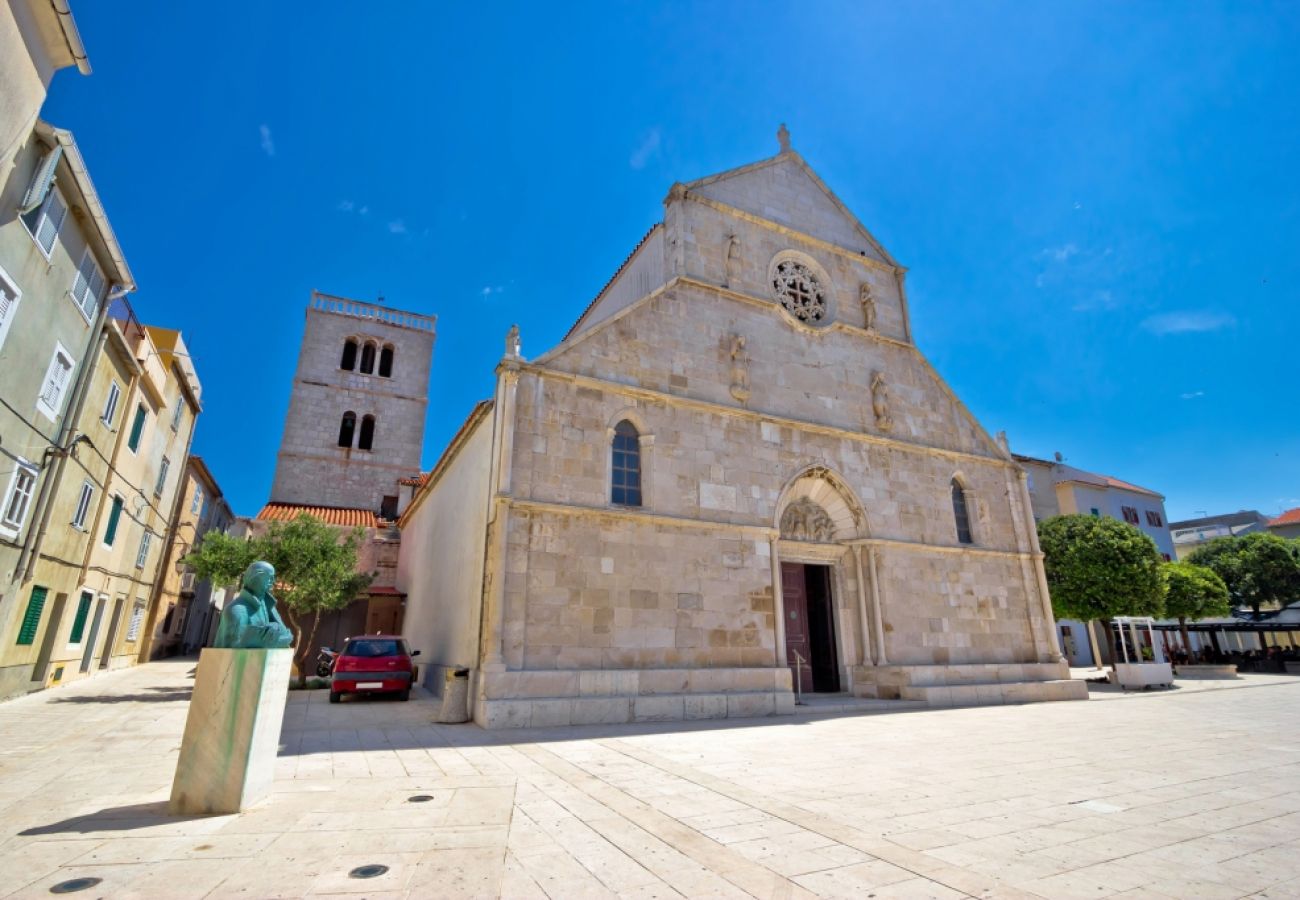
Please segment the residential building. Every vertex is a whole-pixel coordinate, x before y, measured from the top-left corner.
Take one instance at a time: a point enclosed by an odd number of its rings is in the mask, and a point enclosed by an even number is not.
[[[793,149],[783,128],[777,156],[669,189],[662,220],[649,231],[557,347],[526,361],[516,328],[507,335],[494,397],[476,407],[403,513],[397,587],[408,595],[404,633],[426,662],[426,682],[437,689],[447,668],[470,668],[473,719],[491,728],[792,713],[796,690],[953,705],[1085,697],[1061,659],[1021,468],[978,423],[914,345],[902,269]]]
[[[1164,560],[1174,559],[1174,546],[1164,506],[1164,497],[1157,492],[1110,476],[1087,471],[1066,464],[1059,456],[1053,461],[1016,454],[1015,458],[1025,469],[1035,523],[1055,515],[1080,514],[1115,518],[1134,526],[1152,539]],[[1089,667],[1109,662],[1109,652],[1104,640],[1100,642],[1091,624],[1069,619],[1059,619],[1057,625],[1062,649],[1071,666]]]
[[[181,486],[176,496],[176,511],[172,517],[159,577],[155,586],[159,597],[151,606],[155,611],[154,624],[141,649],[141,657],[155,659],[186,652],[209,645],[216,629],[229,585],[214,585],[184,567],[182,560],[209,532],[228,533],[235,522],[235,517],[209,468],[201,457],[191,455],[185,463]]]
[[[161,569],[171,516],[200,405],[200,385],[183,341],[176,331],[142,326],[122,299],[104,320],[84,392],[70,412],[73,425],[68,453],[55,456],[48,482],[49,502],[31,526],[36,530],[12,585],[16,599],[0,633],[0,697],[22,693],[138,662],[151,621],[150,601]]]
[[[26,212],[0,222],[0,644],[0,671],[12,662],[20,667],[14,672],[0,672],[0,697],[12,692],[14,678],[25,691],[32,661],[13,642],[26,614],[32,570],[56,499],[54,474],[65,470],[87,436],[78,433],[78,423],[88,406],[96,360],[114,360],[115,344],[108,316],[112,298],[134,288],[134,281],[71,133],[39,121],[17,157],[17,177],[9,179],[0,198],[2,208]]]
[[[29,140],[55,72],[75,65],[82,75],[90,75],[91,67],[67,0],[8,0],[0,5],[0,110],[0,187],[5,186],[14,168],[16,151]]]
[[[1268,522],[1268,527],[1271,532],[1285,538],[1300,538],[1300,506],[1286,511]]]
[[[1270,518],[1254,510],[1241,510],[1233,513],[1210,516],[1169,523],[1177,559],[1184,559],[1205,543],[1220,537],[1234,537],[1269,528]]]

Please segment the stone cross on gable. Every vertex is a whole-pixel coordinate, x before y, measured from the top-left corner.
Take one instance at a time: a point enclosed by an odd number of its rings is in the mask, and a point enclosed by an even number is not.
[[[790,135],[784,123],[781,123],[778,129],[777,134],[778,141],[781,152],[787,152],[791,150],[790,139]]]

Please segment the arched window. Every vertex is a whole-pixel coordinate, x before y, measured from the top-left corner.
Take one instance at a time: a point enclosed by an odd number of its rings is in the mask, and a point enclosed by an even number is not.
[[[380,353],[378,374],[382,377],[388,378],[392,376],[394,349],[391,344],[385,344]]]
[[[959,481],[954,478],[951,483],[952,503],[958,540],[962,544],[972,544],[973,540],[968,513],[965,489]]]
[[[635,426],[629,420],[623,420],[615,427],[612,446],[611,485],[611,501],[615,504],[638,507],[642,505],[641,459],[639,434]]]
[[[365,415],[361,422],[358,444],[358,449],[367,451],[372,449],[375,425],[375,417],[372,415]]]
[[[362,374],[371,374],[374,372],[376,351],[376,345],[372,342],[368,342],[362,347],[360,365],[359,369]]]
[[[355,412],[348,411],[343,414],[339,432],[338,445],[341,447],[351,448],[356,422]]]
[[[345,341],[340,364],[340,369],[352,371],[355,367],[357,352],[357,342],[350,338]]]

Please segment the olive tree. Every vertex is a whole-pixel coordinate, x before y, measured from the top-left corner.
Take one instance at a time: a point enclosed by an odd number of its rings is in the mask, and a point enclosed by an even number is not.
[[[357,549],[364,537],[364,529],[358,527],[347,533],[304,513],[291,521],[272,521],[265,533],[246,540],[210,530],[183,560],[199,577],[220,585],[238,582],[247,566],[255,560],[266,560],[276,569],[276,584],[273,591],[297,640],[295,656],[300,676],[308,670],[306,656],[310,651],[321,616],[328,612],[345,608],[371,583],[372,575],[357,572]],[[298,619],[311,615],[310,631],[305,637]]]
[[[1190,643],[1187,628],[1187,620],[1227,616],[1231,611],[1228,589],[1221,578],[1211,569],[1184,561],[1164,563],[1161,570],[1166,589],[1165,602],[1165,614],[1178,620],[1184,649],[1190,652]]]
[[[1133,526],[1115,519],[1073,514],[1048,518],[1039,523],[1038,531],[1054,613],[1059,617],[1086,621],[1101,620],[1104,624],[1112,666],[1117,657],[1116,640],[1111,620],[1117,616],[1159,616],[1164,608],[1164,584],[1160,574],[1162,558],[1153,540]]]

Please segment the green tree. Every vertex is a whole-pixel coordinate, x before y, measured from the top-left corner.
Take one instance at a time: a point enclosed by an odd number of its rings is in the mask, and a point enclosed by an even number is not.
[[[217,532],[208,532],[197,546],[182,560],[201,578],[207,578],[218,584],[236,583],[251,562],[261,559],[270,562],[275,568],[277,581],[274,592],[287,621],[297,638],[295,656],[301,680],[308,669],[306,656],[310,652],[321,615],[345,608],[371,583],[372,575],[357,572],[357,550],[366,533],[359,527],[346,534],[310,515],[303,514],[291,521],[273,521],[264,534],[245,541]],[[310,630],[304,639],[300,618],[311,616]]]
[[[1211,541],[1188,556],[1186,561],[1212,569],[1224,582],[1234,605],[1250,607],[1257,615],[1263,606],[1273,604],[1285,606],[1300,599],[1300,549],[1295,541],[1289,541],[1269,532],[1257,532],[1238,537],[1223,537]]]
[[[1053,609],[1057,616],[1085,621],[1102,620],[1113,665],[1117,657],[1116,641],[1111,619],[1117,616],[1158,616],[1163,612],[1164,586],[1160,573],[1162,558],[1152,539],[1133,526],[1115,519],[1076,514],[1052,517],[1039,523],[1038,531]]]
[[[1178,619],[1184,649],[1190,651],[1190,644],[1187,628],[1187,620],[1227,616],[1231,611],[1229,592],[1222,579],[1211,569],[1188,562],[1170,562],[1164,564],[1161,571],[1166,586],[1165,605],[1165,615]]]

